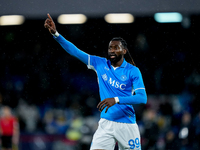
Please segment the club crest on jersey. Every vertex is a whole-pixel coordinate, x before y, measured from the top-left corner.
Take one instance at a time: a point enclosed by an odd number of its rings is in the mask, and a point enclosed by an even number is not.
[[[107,75],[105,74],[103,74],[102,77],[104,80],[105,81],[109,80],[108,79]]]
[[[127,80],[127,79],[126,75],[123,75],[119,78],[123,81]]]

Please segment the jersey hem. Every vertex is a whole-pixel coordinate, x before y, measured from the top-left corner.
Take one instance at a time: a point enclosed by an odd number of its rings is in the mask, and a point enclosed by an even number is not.
[[[119,123],[132,124],[136,124],[136,121],[130,122],[123,122],[115,120],[108,119],[104,117],[99,118],[102,119],[104,119],[110,121]]]

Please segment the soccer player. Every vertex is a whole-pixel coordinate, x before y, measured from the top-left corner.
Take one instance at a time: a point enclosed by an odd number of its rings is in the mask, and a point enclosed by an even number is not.
[[[63,48],[66,52],[80,60],[87,65],[89,69],[93,69],[97,73],[101,102],[97,106],[97,107],[101,113],[101,118],[97,129],[93,137],[91,145],[90,150],[113,150],[117,141],[120,150],[130,149],[137,150],[141,149],[140,139],[140,135],[138,127],[136,122],[136,118],[134,109],[132,105],[135,104],[146,104],[147,100],[147,97],[141,73],[139,69],[133,64],[128,63],[124,58],[124,56],[128,51],[127,45],[125,41],[121,38],[113,38],[110,42],[108,48],[108,59],[96,56],[93,56],[86,53],[77,48],[76,46],[64,38],[57,30],[54,22],[48,13],[48,18],[45,20],[44,27],[47,28],[54,38]]]

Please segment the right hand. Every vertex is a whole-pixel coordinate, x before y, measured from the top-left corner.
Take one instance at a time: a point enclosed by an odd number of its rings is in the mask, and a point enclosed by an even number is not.
[[[44,27],[48,29],[51,34],[55,34],[56,32],[56,27],[54,22],[49,13],[47,14],[48,18],[45,20]]]

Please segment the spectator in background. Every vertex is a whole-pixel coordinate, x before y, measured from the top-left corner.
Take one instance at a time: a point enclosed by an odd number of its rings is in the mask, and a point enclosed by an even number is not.
[[[166,132],[165,137],[165,149],[167,150],[171,150],[175,149],[178,150],[179,148],[178,137],[173,129],[170,129]]]
[[[183,150],[190,149],[194,146],[192,145],[194,138],[194,132],[191,120],[192,118],[191,114],[190,113],[186,111],[185,113],[184,111],[181,119],[181,123],[179,128],[179,132],[180,146],[180,150]]]
[[[156,120],[157,118],[157,112],[154,110],[150,108],[151,109],[147,109],[143,115],[143,119],[145,126],[144,142],[143,149],[145,150],[149,149],[153,150],[156,149],[156,143],[158,139],[159,133],[159,127]]]
[[[194,146],[198,147],[197,148],[197,150],[200,146],[200,111],[195,117],[193,121],[194,129],[195,133],[196,137],[195,135],[196,138],[194,140]]]
[[[19,127],[17,119],[12,115],[10,107],[6,106],[5,105],[2,109],[2,113],[0,119],[0,128],[1,140],[1,144],[2,150],[10,150],[14,149],[16,150],[17,148],[18,143],[19,139]]]

